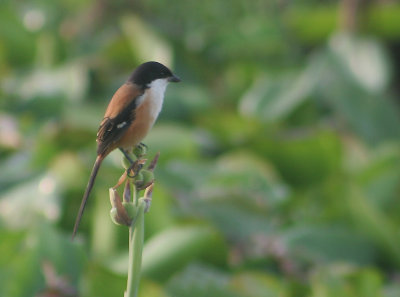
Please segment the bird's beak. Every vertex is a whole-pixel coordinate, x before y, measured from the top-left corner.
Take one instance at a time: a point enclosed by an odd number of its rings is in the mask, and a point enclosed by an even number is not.
[[[172,76],[168,78],[168,82],[179,82],[182,80],[180,78],[175,75],[172,75]]]

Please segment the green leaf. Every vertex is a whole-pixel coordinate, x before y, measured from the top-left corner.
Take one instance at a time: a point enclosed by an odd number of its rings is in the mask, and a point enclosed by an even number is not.
[[[348,64],[348,57],[344,58],[339,50],[328,48],[327,50],[314,57],[315,63],[319,64],[319,70],[320,82],[318,85],[318,95],[333,109],[339,121],[342,117],[352,130],[368,142],[374,144],[384,140],[398,140],[400,137],[400,118],[399,113],[392,99],[387,95],[381,92],[381,89],[386,82],[387,78],[373,78],[375,69],[372,68],[364,71],[371,72],[372,79],[366,74],[355,74],[352,69],[361,68],[361,61],[353,57],[359,55],[355,52],[352,52],[352,68]],[[365,85],[367,80],[377,80],[375,90],[369,90]],[[339,37],[332,40],[331,44],[344,43],[344,39]],[[374,59],[371,55],[363,58],[365,63],[368,64],[365,60]],[[387,74],[376,74],[384,76]]]
[[[84,281],[82,285],[83,296],[109,297],[110,296],[123,296],[124,292],[126,288],[126,276],[121,276],[114,273],[102,266],[95,262],[91,262],[86,268]]]
[[[282,237],[292,257],[296,259],[302,259],[313,262],[314,264],[332,262],[346,262],[362,265],[373,263],[376,255],[376,251],[369,240],[357,233],[357,230],[352,230],[347,227],[339,226],[295,226],[283,232]]]
[[[149,240],[145,245],[143,257],[143,265],[142,269],[143,275],[158,279],[164,279],[180,268],[201,255],[208,254],[207,249],[215,249],[219,250],[224,248],[217,233],[211,228],[204,226],[188,226],[186,227],[177,227],[168,229]]]
[[[56,186],[56,181],[54,177],[50,175],[44,175],[31,181],[21,184],[17,187],[15,187],[6,192],[0,201],[0,216],[8,226],[19,227],[28,227],[35,223],[37,219],[43,216],[53,220],[59,217],[60,209],[60,202],[58,198],[58,193],[55,192]]]
[[[400,172],[398,169],[400,166],[400,146],[393,143],[394,144],[384,144],[369,152],[367,161],[354,172],[356,179],[363,190],[373,202],[376,205],[386,210],[393,210],[398,211],[398,208],[393,205],[398,197],[397,194],[398,185],[400,180]]]
[[[198,189],[200,196],[208,199],[230,197],[238,197],[242,200],[251,202],[254,204],[258,203],[259,208],[263,204],[268,207],[280,204],[287,199],[289,189],[280,179],[273,165],[247,151],[236,151],[222,156],[216,160],[215,168],[210,173],[206,181]],[[248,195],[249,192],[253,193],[249,198]]]
[[[397,227],[392,220],[370,202],[370,200],[357,188],[353,186],[351,189],[348,206],[352,217],[357,224],[359,229],[368,237],[381,249],[387,261],[395,267],[400,267],[400,254],[399,235],[397,229]]]
[[[177,271],[198,257],[212,257],[217,254],[220,257],[225,257],[224,253],[226,248],[216,231],[209,227],[205,226],[189,226],[179,227],[175,226],[165,230],[151,238],[145,244],[142,263],[142,273],[144,277],[160,280],[164,280]],[[110,259],[107,264],[112,270],[120,273],[125,274],[127,270],[127,254]]]
[[[18,297],[27,296],[33,296],[46,287],[43,271],[43,263],[49,263],[54,269],[56,274],[66,278],[73,287],[77,287],[82,275],[82,270],[84,262],[83,254],[81,250],[67,238],[58,233],[49,225],[44,222],[35,226],[37,228],[30,228],[29,232],[20,233],[16,236],[11,233],[2,233],[2,247],[0,255],[0,261],[1,267],[7,267],[6,270],[0,268],[0,275],[4,275],[0,281],[1,286],[0,291],[1,296]]]
[[[256,145],[256,149],[260,156],[266,156],[276,167],[281,174],[283,179],[296,186],[303,187],[307,185],[319,183],[328,177],[338,172],[342,156],[342,151],[340,139],[334,131],[326,129],[306,131],[293,131],[293,133],[286,133],[280,136],[271,139],[259,141]]]
[[[319,79],[318,74],[312,62],[304,71],[297,75],[290,75],[279,78],[265,77],[258,78],[254,85],[246,93],[241,100],[239,108],[242,114],[248,116],[256,116],[261,120],[268,123],[278,122],[284,119],[304,102],[314,90]]]
[[[376,269],[357,269],[356,267],[344,264],[335,264],[315,270],[311,277],[311,292],[310,296],[315,297],[333,297],[337,296],[350,297],[356,297],[360,296],[371,297],[382,296],[382,276]]]
[[[160,35],[147,23],[142,20],[138,15],[134,15],[127,15],[121,18],[121,29],[128,39],[130,43],[131,49],[133,51],[140,61],[146,61],[150,60],[159,61],[167,65],[172,65],[172,56],[171,49],[168,43],[164,41]]]
[[[284,281],[275,276],[263,273],[257,272],[251,272],[245,271],[234,275],[230,281],[230,287],[234,289],[234,292],[238,293],[243,296],[250,297],[280,297],[289,296],[287,287]]]
[[[329,44],[329,48],[335,56],[338,63],[342,69],[352,76],[353,80],[359,84],[364,89],[372,93],[381,93],[388,84],[390,75],[388,61],[386,53],[380,43],[371,38],[364,38],[343,34],[339,34],[332,37]]]
[[[180,297],[190,297],[194,296],[199,297],[217,296],[222,297],[244,297],[244,295],[238,294],[234,289],[229,287],[229,276],[224,273],[210,267],[202,265],[191,265],[180,273],[174,276],[167,284],[167,291],[171,296]]]
[[[159,125],[153,128],[151,132],[148,136],[144,141],[150,149],[154,148],[158,151],[162,152],[160,159],[160,164],[165,160],[172,158],[187,159],[193,158],[197,156],[198,150],[195,135],[192,130],[186,128],[182,126],[176,125]]]

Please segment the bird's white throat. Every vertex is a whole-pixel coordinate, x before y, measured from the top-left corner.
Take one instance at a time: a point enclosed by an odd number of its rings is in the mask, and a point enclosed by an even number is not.
[[[155,80],[149,84],[149,88],[145,91],[144,97],[146,97],[145,100],[149,100],[150,110],[150,116],[155,120],[158,116],[162,108],[162,103],[163,105],[165,91],[168,83],[168,79],[158,79],[156,80]]]

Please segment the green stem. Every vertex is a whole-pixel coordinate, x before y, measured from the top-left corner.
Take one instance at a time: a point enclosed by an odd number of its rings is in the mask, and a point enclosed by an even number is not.
[[[140,279],[141,264],[144,238],[144,214],[145,204],[143,201],[139,201],[138,213],[135,221],[129,228],[129,257],[128,276],[127,289],[125,293],[125,297],[135,297],[137,296]]]

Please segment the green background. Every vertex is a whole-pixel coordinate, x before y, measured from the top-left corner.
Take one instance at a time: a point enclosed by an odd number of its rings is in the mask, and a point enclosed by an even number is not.
[[[73,224],[95,157],[97,128],[110,98],[138,64],[150,60],[157,60],[169,66],[183,81],[168,87],[161,116],[144,142],[149,146],[148,159],[160,150],[152,208],[146,217],[143,275],[139,295],[143,297],[225,296],[242,297],[335,297],[400,297],[400,120],[399,113],[400,73],[400,4],[396,1],[248,1],[242,0],[112,1],[96,0],[24,1],[2,0],[0,7],[0,297],[39,296],[123,296],[126,283],[128,231],[111,223],[108,189],[116,183],[122,172],[119,152],[112,153],[103,163],[75,242],[70,241]]]

